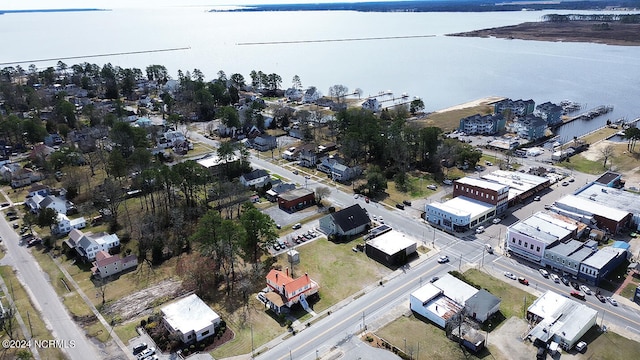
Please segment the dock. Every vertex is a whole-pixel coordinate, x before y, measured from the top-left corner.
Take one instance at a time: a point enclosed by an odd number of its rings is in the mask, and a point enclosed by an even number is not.
[[[563,125],[571,122],[577,120],[591,120],[595,118],[603,115],[613,111],[613,106],[609,105],[601,105],[588,111],[572,117],[568,117],[564,118],[562,124],[558,125]]]

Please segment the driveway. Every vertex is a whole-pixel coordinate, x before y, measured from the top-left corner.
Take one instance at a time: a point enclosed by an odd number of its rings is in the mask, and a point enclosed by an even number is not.
[[[153,340],[143,331],[138,331],[140,335],[136,337],[131,339],[127,345],[130,354],[133,354],[133,347],[138,344],[145,342],[149,348],[153,347],[157,349],[157,347]],[[156,354],[159,360],[174,360],[181,359],[176,353],[170,353],[172,354],[157,352],[156,350]],[[199,353],[194,355],[190,355],[188,358],[191,360],[212,360],[213,358],[207,353]]]
[[[309,207],[296,212],[290,213],[282,210],[276,205],[263,210],[261,211],[265,214],[269,215],[273,219],[275,223],[282,226],[291,225],[296,223],[301,222],[306,218],[314,215],[319,212],[318,207],[314,206]]]

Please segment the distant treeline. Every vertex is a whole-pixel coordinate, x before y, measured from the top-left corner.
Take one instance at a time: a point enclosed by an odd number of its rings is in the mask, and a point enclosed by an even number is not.
[[[242,12],[247,11],[349,11],[372,12],[473,12],[506,11],[537,10],[547,10],[551,9],[564,10],[577,10],[600,9],[607,6],[626,7],[637,7],[637,1],[631,0],[627,1],[597,0],[571,1],[561,1],[557,3],[548,3],[544,1],[523,3],[511,2],[496,3],[495,1],[481,0],[459,0],[453,1],[433,0],[431,1],[391,1],[347,3],[338,2],[332,3],[298,4],[279,4],[257,5],[224,10],[211,10],[211,12],[224,11]]]
[[[542,16],[543,21],[550,22],[558,22],[581,21],[613,22],[617,22],[629,24],[635,24],[640,23],[640,14],[593,14],[589,15],[581,14],[568,14],[566,15],[552,14]]]

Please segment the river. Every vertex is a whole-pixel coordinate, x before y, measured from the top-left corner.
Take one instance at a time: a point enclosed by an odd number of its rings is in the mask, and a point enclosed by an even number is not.
[[[227,74],[242,73],[248,80],[250,70],[279,74],[283,80],[282,87],[289,87],[294,75],[299,75],[305,87],[313,85],[326,94],[331,85],[342,84],[352,90],[360,88],[365,96],[385,90],[422,98],[429,112],[487,96],[502,96],[514,99],[532,99],[538,103],[568,99],[581,103],[587,109],[602,105],[614,105],[614,112],[587,122],[575,122],[558,129],[561,140],[566,141],[603,125],[607,119],[640,117],[640,109],[636,104],[640,74],[640,48],[582,43],[545,42],[483,38],[449,37],[445,34],[539,20],[547,11],[468,13],[372,13],[350,12],[208,12],[206,7],[171,7],[115,9],[111,11],[7,14],[0,16],[0,31],[3,45],[0,63],[26,61],[20,65],[26,69],[33,60],[184,47],[188,50],[76,59],[65,61],[69,65],[85,61],[100,64],[107,62],[123,67],[137,67],[142,69],[151,64],[164,64],[175,78],[178,70],[200,69],[207,78],[214,78],[220,69]],[[393,39],[316,42],[311,40],[328,40],[397,37]],[[38,67],[55,66],[56,60],[36,63]],[[264,43],[281,42],[277,44],[241,45],[245,43]]]

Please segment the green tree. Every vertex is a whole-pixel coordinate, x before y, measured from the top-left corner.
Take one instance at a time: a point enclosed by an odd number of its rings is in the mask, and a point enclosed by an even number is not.
[[[387,181],[383,174],[382,174],[377,166],[372,166],[367,174],[367,186],[368,192],[371,197],[374,197],[384,192],[387,188]]]
[[[418,98],[411,101],[410,106],[410,113],[414,115],[418,112],[424,110],[425,106],[423,100]]]
[[[230,106],[224,106],[218,110],[217,114],[221,121],[226,127],[231,128],[240,128],[240,121],[238,111],[234,107]]]
[[[231,84],[237,89],[241,89],[245,87],[245,80],[244,76],[238,73],[235,73],[230,76]]]
[[[41,227],[50,227],[56,224],[57,224],[58,220],[57,219],[58,215],[57,211],[51,208],[44,208],[46,209],[41,209],[39,213],[38,212],[37,220],[36,224]]]
[[[277,238],[277,234],[275,230],[275,224],[270,216],[261,212],[251,203],[245,203],[243,206],[243,211],[240,217],[240,222],[245,231],[246,235],[242,244],[242,250],[247,260],[256,265],[263,251],[274,243]]]

